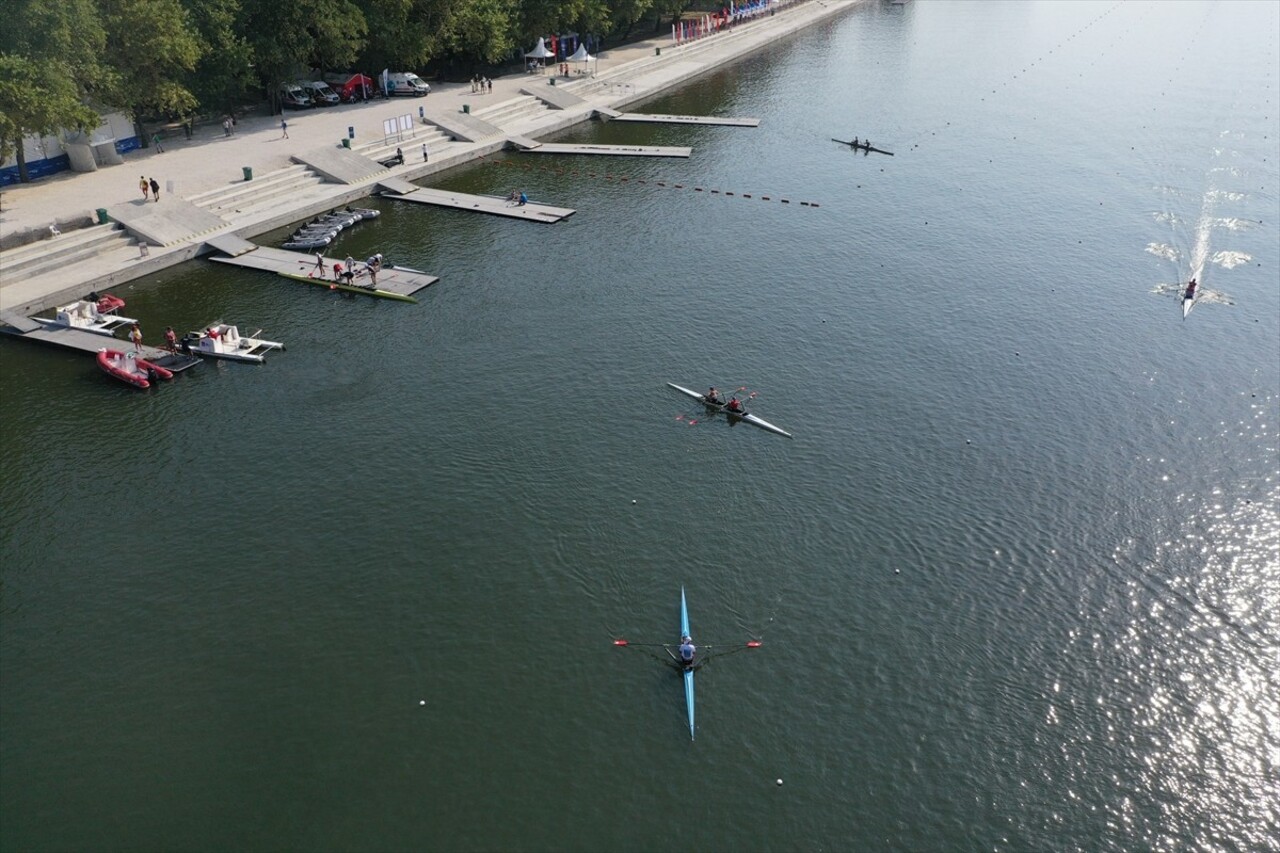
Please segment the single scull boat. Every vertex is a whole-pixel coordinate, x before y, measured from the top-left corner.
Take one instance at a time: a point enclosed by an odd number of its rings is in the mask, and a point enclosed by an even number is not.
[[[1195,303],[1197,295],[1197,283],[1196,279],[1192,279],[1184,291],[1182,299],[1182,311],[1184,320],[1188,316]]]
[[[748,422],[767,431],[792,439],[792,434],[774,425],[755,415],[745,411],[737,412],[729,411],[724,402],[711,402],[704,395],[690,389],[668,382],[668,386],[686,395],[698,400],[711,409],[724,412],[727,416]]]
[[[682,666],[688,719],[691,740],[695,740],[695,709],[694,686],[694,665]],[[690,631],[685,591],[682,586],[681,593],[681,631],[680,642],[682,643],[684,637],[691,636]]]

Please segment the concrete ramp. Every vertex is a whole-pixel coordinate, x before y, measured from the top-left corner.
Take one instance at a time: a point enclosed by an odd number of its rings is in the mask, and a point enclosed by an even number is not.
[[[31,319],[15,312],[9,311],[0,312],[0,321],[15,329],[20,332],[26,333],[40,330],[43,326]]]
[[[624,115],[620,111],[605,107],[597,107],[595,110],[595,116],[604,121]]]
[[[457,140],[472,143],[503,135],[502,131],[496,126],[469,114],[463,113],[455,113],[442,116],[426,117],[428,122],[440,128],[443,132]]]
[[[378,181],[378,185],[386,192],[395,195],[407,195],[418,191],[420,187],[404,179],[398,178],[385,178]]]
[[[513,145],[520,149],[529,150],[540,147],[542,143],[530,138],[522,136],[507,136],[508,143]]]
[[[165,196],[158,202],[131,201],[108,208],[109,216],[121,225],[133,236],[152,245],[169,246],[189,241],[228,226],[227,222],[220,217],[183,199],[172,196]]]
[[[208,238],[205,242],[209,247],[228,256],[235,257],[254,250],[258,247],[251,242],[233,234],[227,234]]]
[[[386,172],[386,168],[379,163],[343,147],[334,146],[314,150],[291,157],[294,161],[305,165],[331,182],[345,184],[357,184]]]
[[[534,88],[521,88],[519,92],[536,98],[554,109],[563,110],[580,107],[586,104],[584,100],[560,87],[550,85]]]

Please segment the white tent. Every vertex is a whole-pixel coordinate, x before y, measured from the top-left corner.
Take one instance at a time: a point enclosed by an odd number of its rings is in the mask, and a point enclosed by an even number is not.
[[[577,49],[568,59],[569,62],[578,63],[587,63],[598,60],[598,56],[592,56],[586,51],[585,44],[580,43]],[[598,69],[598,61],[597,63],[597,71]]]
[[[555,56],[551,51],[547,49],[544,38],[540,37],[535,47],[530,51],[524,54],[525,58],[542,59],[546,59]]]

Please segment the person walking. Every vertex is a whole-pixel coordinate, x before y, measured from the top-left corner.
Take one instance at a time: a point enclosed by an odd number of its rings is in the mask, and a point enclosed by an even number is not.
[[[487,85],[487,89],[489,94],[493,94],[493,81],[490,79],[486,79]]]
[[[138,324],[134,323],[130,331],[129,338],[135,347],[135,351],[140,353],[142,350],[142,334]]]
[[[422,150],[423,162],[426,163],[428,162],[428,148],[426,143],[423,143]]]
[[[228,117],[224,119],[222,124],[224,131],[224,137],[231,137],[231,125],[230,118]]]
[[[153,146],[155,147],[158,153],[164,153],[164,149],[162,143],[160,132],[156,132],[153,136],[151,141]]]
[[[139,187],[142,193],[144,202],[148,200],[150,186],[145,176],[140,177]]]
[[[283,117],[281,120],[282,135],[281,139],[290,139],[287,131],[287,121]]]
[[[153,198],[155,202],[159,202],[160,190],[160,186],[157,180],[151,177],[149,183]]]

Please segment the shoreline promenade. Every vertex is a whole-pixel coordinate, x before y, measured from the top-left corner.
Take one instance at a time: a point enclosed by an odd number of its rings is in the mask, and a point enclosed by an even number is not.
[[[544,74],[515,74],[493,80],[490,94],[472,93],[469,83],[434,83],[430,96],[366,102],[240,120],[234,136],[226,137],[220,125],[199,126],[190,141],[180,135],[164,140],[164,152],[144,148],[124,155],[124,163],[88,173],[67,172],[30,184],[4,187],[0,231],[43,230],[58,220],[92,216],[99,207],[110,210],[113,223],[86,227],[0,253],[0,311],[26,315],[163,270],[204,253],[208,238],[231,235],[248,238],[371,195],[383,179],[414,180],[468,163],[506,148],[510,138],[542,137],[590,119],[599,110],[618,110],[652,97],[855,7],[861,0],[804,0],[702,40],[674,46],[669,34],[609,50],[589,66],[591,74],[555,77],[554,98],[570,102],[561,108],[528,93],[550,88],[553,66]],[[349,126],[355,130],[350,153],[376,162],[403,151],[405,164],[339,180],[319,175],[301,162],[350,155],[341,147]],[[499,132],[468,141],[444,130],[474,118]],[[407,114],[413,118],[412,136],[384,141],[382,122]],[[160,202],[141,200],[139,176],[157,180],[162,189]],[[242,168],[252,168],[253,181],[243,181]],[[423,163],[422,144],[428,145],[429,160]]]

